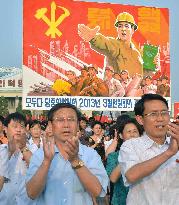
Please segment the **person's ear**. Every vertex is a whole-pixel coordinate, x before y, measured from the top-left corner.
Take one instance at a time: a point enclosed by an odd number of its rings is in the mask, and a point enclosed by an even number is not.
[[[143,125],[143,117],[139,115],[136,115],[135,117],[137,121],[140,125]]]

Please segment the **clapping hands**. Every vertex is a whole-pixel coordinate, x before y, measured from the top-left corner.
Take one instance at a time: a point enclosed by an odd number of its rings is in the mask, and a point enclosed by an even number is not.
[[[54,139],[53,137],[49,137],[49,138],[44,136],[42,139],[43,145],[44,155],[44,159],[49,162],[51,162],[54,156],[55,152]]]
[[[171,123],[171,121],[168,126],[168,135],[170,135],[172,139],[171,138],[171,142],[170,149],[175,153],[177,153],[179,149],[179,120],[176,120],[175,123]]]
[[[79,145],[79,140],[77,136],[75,136],[69,139],[65,142],[64,150],[68,156],[68,160],[71,162],[72,162],[78,159]]]

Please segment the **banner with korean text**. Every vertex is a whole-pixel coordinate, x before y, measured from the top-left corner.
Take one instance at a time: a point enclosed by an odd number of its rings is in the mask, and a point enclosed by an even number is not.
[[[169,10],[166,8],[159,8],[105,3],[89,2],[66,0],[45,0],[41,1],[37,0],[24,0],[23,9],[24,18],[23,19],[23,109],[49,110],[54,104],[61,102],[69,102],[84,110],[132,111],[135,103],[144,93],[157,93],[167,98],[170,105],[170,54],[169,31]]]

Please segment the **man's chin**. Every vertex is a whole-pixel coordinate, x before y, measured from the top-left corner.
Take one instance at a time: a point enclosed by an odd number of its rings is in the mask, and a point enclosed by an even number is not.
[[[68,139],[69,139],[73,137],[72,134],[64,134],[60,137],[65,141]]]

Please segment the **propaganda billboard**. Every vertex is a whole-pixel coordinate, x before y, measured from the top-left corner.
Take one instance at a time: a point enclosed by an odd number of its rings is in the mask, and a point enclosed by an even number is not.
[[[72,103],[82,110],[90,110],[129,111],[133,110],[135,102],[142,95],[146,93],[157,93],[165,97],[170,101],[170,53],[169,30],[169,10],[166,8],[162,8],[106,3],[89,2],[66,0],[42,0],[44,1],[34,0],[30,1],[24,0],[23,9],[23,109],[49,110],[55,103],[66,102]]]

